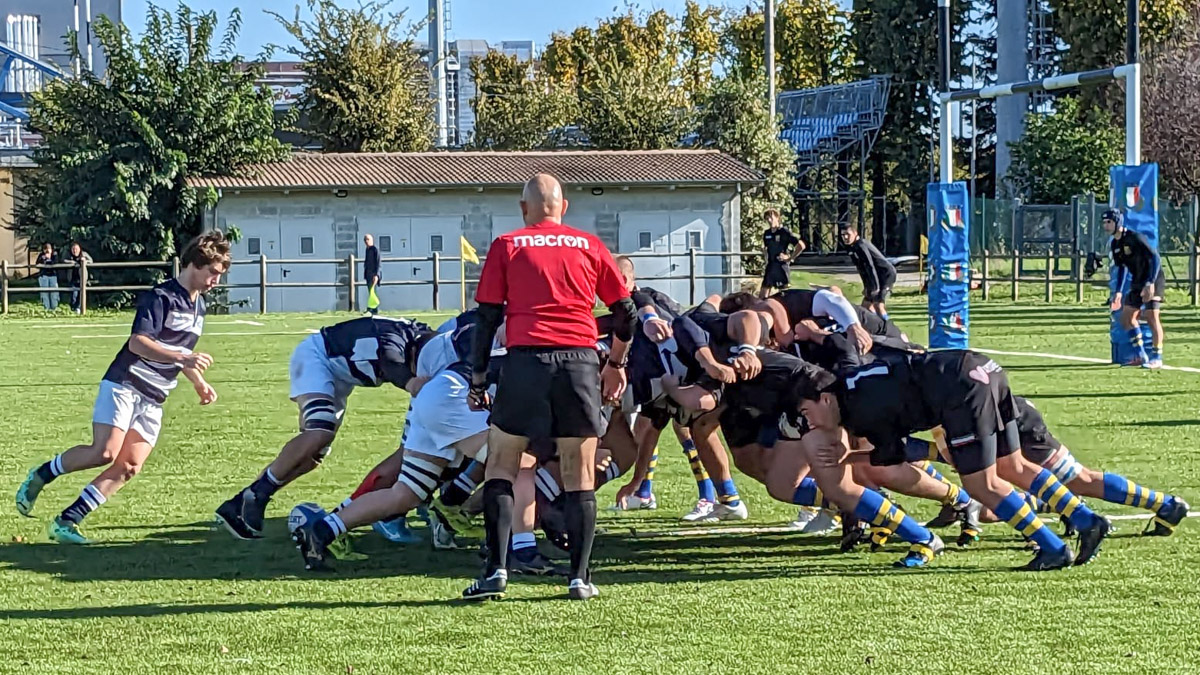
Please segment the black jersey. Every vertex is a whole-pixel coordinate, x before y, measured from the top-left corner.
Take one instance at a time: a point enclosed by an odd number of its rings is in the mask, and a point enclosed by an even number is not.
[[[684,311],[682,306],[665,293],[649,287],[639,287],[632,292],[631,296],[637,308],[652,306],[656,308],[660,318],[670,321],[682,315]]]
[[[1160,257],[1144,235],[1125,228],[1120,238],[1113,237],[1110,244],[1114,267],[1119,270],[1118,289],[1122,288],[1127,280],[1131,289],[1137,289],[1155,281],[1159,273],[1161,265]]]
[[[199,295],[193,303],[188,291],[175,279],[170,279],[145,292],[139,299],[130,335],[145,335],[171,351],[190,354],[196,345],[202,331],[206,313],[204,297]],[[161,404],[176,385],[176,380],[183,367],[177,364],[152,361],[132,353],[126,340],[106,372],[103,379],[111,382],[130,386],[151,400]]]
[[[786,228],[781,227],[777,229],[768,229],[764,231],[763,238],[765,255],[768,262],[777,262],[778,256],[782,254],[790,254],[791,250],[799,243],[800,239]]]
[[[405,319],[394,319],[378,317],[364,317],[321,328],[327,357],[339,367],[344,367],[360,386],[377,387],[387,382],[402,389],[414,375],[420,345],[434,335],[426,324]]]
[[[794,355],[771,350],[758,350],[758,356],[762,366],[761,372],[752,380],[741,380],[725,386],[725,402],[731,407],[743,408],[758,416],[765,415],[777,417],[787,411],[793,385],[797,379],[808,377],[815,371],[815,366]]]
[[[860,237],[854,243],[849,245],[847,250],[854,265],[865,286],[868,290],[881,288],[894,282],[896,275],[895,267],[890,263],[876,247],[864,238]]]

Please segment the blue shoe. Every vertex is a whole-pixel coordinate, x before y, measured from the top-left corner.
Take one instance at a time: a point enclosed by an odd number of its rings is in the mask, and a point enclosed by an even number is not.
[[[28,517],[32,517],[32,511],[38,497],[45,484],[40,477],[36,467],[31,469],[25,480],[19,487],[15,497],[17,511],[23,516]]]
[[[894,567],[903,568],[916,568],[925,566],[937,555],[941,554],[945,547],[944,543],[938,535],[934,534],[932,539],[928,542],[912,544],[906,556],[893,564]]]
[[[373,530],[390,542],[404,545],[417,543],[423,540],[421,536],[409,528],[407,524],[407,520],[405,516],[400,516],[391,520],[383,521],[376,521],[372,526]]]

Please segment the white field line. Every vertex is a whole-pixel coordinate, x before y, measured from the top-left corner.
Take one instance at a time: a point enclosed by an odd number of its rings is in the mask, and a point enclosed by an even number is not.
[[[979,348],[971,348],[975,351],[983,353],[1010,356],[1041,358],[1056,360],[1102,364],[1111,364],[1110,359],[1097,358],[1036,352],[1005,351]],[[1193,373],[1200,373],[1200,368],[1164,365],[1160,369]]]
[[[44,325],[38,325],[39,328],[57,329],[76,328],[124,327],[131,325],[131,321],[126,321],[122,322],[69,323]],[[239,325],[264,326],[265,324],[257,322],[245,320],[220,320],[206,319],[206,325]]]
[[[216,331],[203,333],[203,337],[216,336],[233,336],[237,337],[260,336],[284,336],[307,335],[315,334],[321,332],[317,329],[305,329],[297,331]],[[118,334],[86,335],[73,335],[70,339],[108,339],[127,338],[130,336],[126,333]]]
[[[718,525],[703,527],[672,530],[650,531],[639,531],[635,529],[631,532],[632,536],[639,538],[685,537],[719,534],[770,534],[799,533],[797,529],[787,526],[741,527],[725,527]],[[1147,520],[1153,517],[1150,511],[1142,514],[1124,514],[1104,516],[1111,521],[1126,521]],[[1192,511],[1187,514],[1190,519],[1200,517],[1200,511]],[[619,523],[614,523],[610,526],[613,530],[620,527]]]

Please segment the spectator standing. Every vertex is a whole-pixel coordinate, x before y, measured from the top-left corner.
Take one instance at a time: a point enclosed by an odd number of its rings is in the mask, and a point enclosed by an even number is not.
[[[54,288],[58,286],[57,270],[47,266],[58,265],[60,261],[51,243],[44,243],[35,265],[39,267],[38,275],[38,286],[44,288]],[[59,303],[59,293],[55,291],[41,291],[40,296],[44,309],[51,311],[56,310]]]
[[[71,289],[71,308],[77,314],[81,314],[81,306],[80,301],[83,282],[82,275],[82,264],[93,264],[91,256],[84,250],[78,242],[72,242],[69,251],[69,256],[65,262],[72,264],[69,276],[69,285]]]
[[[377,287],[381,278],[380,271],[380,257],[379,250],[374,244],[372,234],[366,234],[363,239],[365,247],[364,270],[364,276],[368,289],[367,310],[369,314],[376,315],[380,304],[377,293]]]

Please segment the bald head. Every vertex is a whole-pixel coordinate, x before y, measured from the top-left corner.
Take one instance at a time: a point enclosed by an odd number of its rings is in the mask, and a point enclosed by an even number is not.
[[[547,221],[560,222],[567,209],[568,203],[563,195],[562,186],[556,178],[548,174],[540,173],[535,175],[525,184],[520,202],[525,224],[531,225]]]
[[[636,285],[635,278],[635,270],[633,260],[626,256],[618,256],[615,260],[618,270],[622,275],[627,290],[633,291]]]

